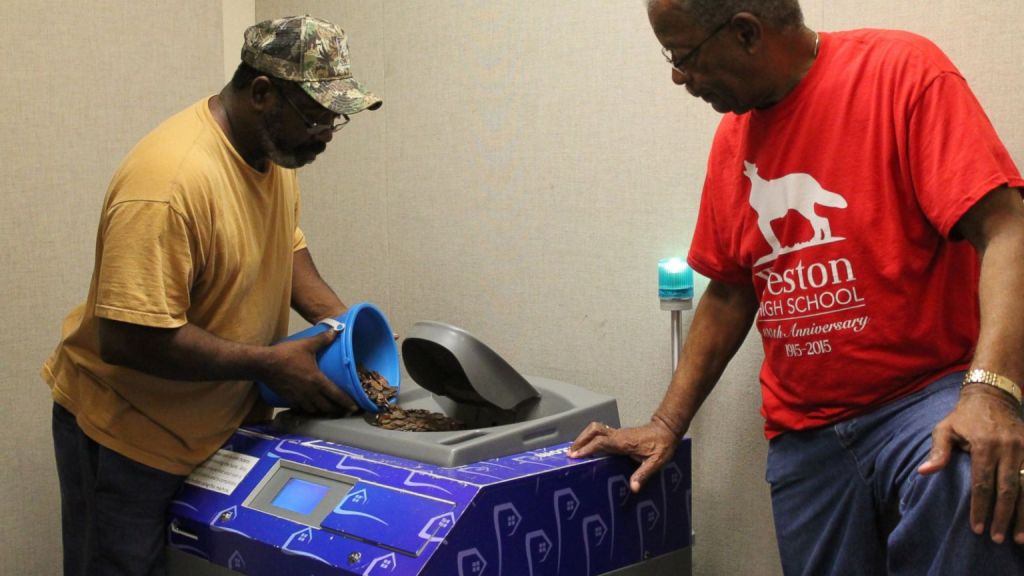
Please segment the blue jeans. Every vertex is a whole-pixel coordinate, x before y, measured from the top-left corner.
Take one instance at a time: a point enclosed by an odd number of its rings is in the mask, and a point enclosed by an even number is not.
[[[185,478],[143,465],[101,446],[86,436],[77,424],[75,416],[54,402],[52,428],[62,504],[62,533],[65,576],[157,576],[165,573],[164,555],[167,506]]]
[[[1012,523],[1005,543],[997,546],[990,539],[987,525],[984,535],[974,535],[969,526],[971,476],[969,454],[955,449],[950,465],[933,476],[921,476],[915,471],[926,459],[931,446],[931,430],[957,403],[962,372],[941,379],[919,392],[860,417],[813,430],[785,433],[770,441],[766,478],[771,486],[773,512],[784,573],[788,575],[949,575],[1024,576],[1024,547],[1012,542]]]

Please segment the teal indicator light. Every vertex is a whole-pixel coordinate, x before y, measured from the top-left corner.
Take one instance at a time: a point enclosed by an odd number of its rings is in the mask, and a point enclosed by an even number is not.
[[[692,300],[694,293],[693,271],[683,260],[677,257],[659,260],[659,297],[663,300]]]

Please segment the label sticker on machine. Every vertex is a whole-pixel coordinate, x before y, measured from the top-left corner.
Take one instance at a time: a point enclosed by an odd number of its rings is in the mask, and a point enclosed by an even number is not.
[[[185,483],[226,495],[231,495],[236,488],[259,461],[259,458],[223,449],[220,449],[208,459],[201,464],[185,479]]]

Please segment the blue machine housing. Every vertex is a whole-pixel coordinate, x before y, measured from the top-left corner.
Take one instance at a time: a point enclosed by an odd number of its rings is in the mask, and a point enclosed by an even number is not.
[[[689,440],[682,441],[672,461],[637,494],[632,494],[627,483],[637,464],[625,456],[577,460],[566,458],[569,443],[590,421],[619,425],[615,399],[565,383],[521,375],[491,349],[461,328],[435,322],[418,322],[403,343],[404,362],[412,379],[403,383],[399,401],[405,409],[423,409],[463,420],[467,430],[446,432],[406,432],[376,428],[368,415],[331,419],[281,412],[272,425],[241,428],[221,450],[193,472],[170,508],[169,543],[172,575],[215,576],[233,571],[254,575],[302,574],[307,575],[534,576],[543,575],[681,576],[689,573],[691,460]]]
[[[221,450],[221,454],[247,459],[252,469],[240,471],[234,489],[217,491],[205,485],[200,471],[193,475],[169,508],[168,544],[174,554],[183,553],[243,574],[482,576],[596,575],[609,573],[691,546],[691,447],[689,439],[682,440],[672,461],[636,495],[629,490],[628,481],[637,464],[624,456],[576,460],[566,457],[567,443],[452,468],[443,468],[284,432],[265,426],[241,428]],[[336,478],[345,486],[327,495],[321,506],[330,511],[318,524],[289,519],[256,502],[275,500],[273,478],[281,469],[306,471],[314,478]]]

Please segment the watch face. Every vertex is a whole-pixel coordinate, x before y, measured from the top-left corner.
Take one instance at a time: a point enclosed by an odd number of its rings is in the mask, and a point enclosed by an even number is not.
[[[970,382],[983,383],[995,385],[998,377],[995,374],[982,369],[976,369],[969,371],[966,377],[966,381]]]

